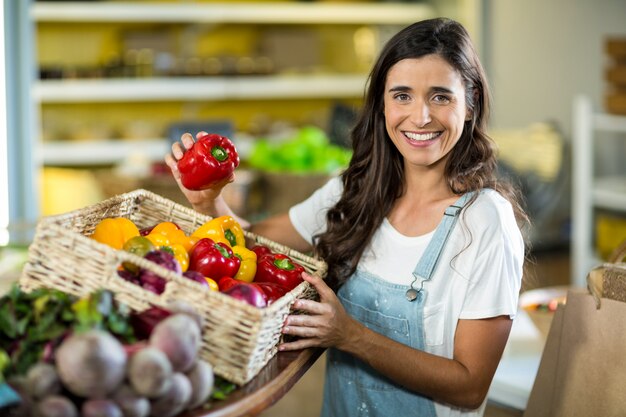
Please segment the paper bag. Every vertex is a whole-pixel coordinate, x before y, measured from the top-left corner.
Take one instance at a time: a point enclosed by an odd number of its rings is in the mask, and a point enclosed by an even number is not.
[[[558,308],[553,319],[524,417],[626,417],[626,303],[603,298],[600,309],[597,309],[595,299],[585,290],[569,290],[565,305]]]

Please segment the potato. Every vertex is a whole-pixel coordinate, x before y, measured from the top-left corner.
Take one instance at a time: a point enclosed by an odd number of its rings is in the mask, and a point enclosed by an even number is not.
[[[205,361],[199,360],[194,365],[186,374],[191,384],[192,390],[191,397],[187,406],[187,409],[193,409],[199,407],[207,401],[212,391],[214,384],[214,375],[212,366]]]
[[[124,417],[148,417],[150,410],[150,403],[147,398],[139,395],[130,385],[123,384],[113,393],[112,398],[121,410]]]
[[[163,396],[151,401],[150,417],[172,417],[179,413],[185,409],[191,397],[191,384],[187,377],[181,373],[175,373],[172,377],[172,383],[169,389]]]
[[[51,364],[43,362],[38,362],[29,369],[26,376],[25,383],[27,391],[31,397],[37,400],[49,395],[58,394],[61,390],[61,384],[55,366]]]
[[[57,371],[62,382],[69,391],[78,396],[89,398],[103,398],[116,389],[125,377],[127,357],[123,347],[120,342],[107,332],[99,330],[91,330],[84,333],[74,334],[66,339],[60,346],[56,352],[56,359]]]
[[[124,417],[121,410],[113,400],[107,399],[91,399],[86,401],[82,404],[81,411],[81,417]]]
[[[179,372],[184,372],[190,369],[196,360],[201,341],[201,331],[195,320],[188,315],[184,314],[175,314],[168,317],[159,323],[155,327],[150,337],[149,344],[164,352],[171,362],[174,371]]]
[[[74,403],[66,397],[58,395],[50,395],[38,402],[36,408],[36,417],[78,417],[78,410]]]
[[[131,385],[136,392],[141,395],[150,398],[155,398],[161,396],[170,386],[173,373],[172,366],[168,358],[164,352],[155,347],[147,346],[131,356],[128,366],[127,375]]]

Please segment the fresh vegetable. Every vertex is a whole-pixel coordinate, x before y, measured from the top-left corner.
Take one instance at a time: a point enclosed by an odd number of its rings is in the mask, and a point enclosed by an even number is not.
[[[232,248],[233,253],[241,260],[240,266],[235,276],[236,279],[247,282],[252,282],[256,274],[257,266],[257,257],[256,253],[249,249],[244,246],[235,245]]]
[[[267,306],[265,295],[261,289],[253,284],[245,283],[246,282],[241,282],[223,291],[223,293],[240,300],[245,302],[255,307],[262,308]]]
[[[172,417],[184,410],[190,399],[192,394],[192,389],[191,384],[186,376],[182,373],[175,373],[172,377],[172,382],[169,388],[164,394],[163,396],[151,401],[150,409],[151,407],[150,416],[153,417]]]
[[[236,279],[232,277],[222,277],[217,281],[220,293],[221,292],[223,292],[236,285],[243,282]]]
[[[131,253],[140,257],[144,257],[147,253],[156,249],[155,245],[147,238],[143,236],[134,236],[126,241],[123,246],[123,250],[127,252]],[[123,262],[122,265],[126,270],[133,273],[137,273],[139,271],[139,267],[135,265],[130,262]]]
[[[284,287],[290,291],[303,281],[301,275],[305,271],[302,266],[294,262],[289,256],[278,253],[268,255],[264,255],[258,260],[257,271],[255,279],[256,282],[266,282],[275,283]]]
[[[262,171],[277,172],[332,174],[348,165],[352,154],[352,150],[332,144],[322,129],[312,126],[304,126],[291,137],[280,141],[263,138],[257,139],[250,153],[248,161],[252,167]]]
[[[192,237],[205,238],[210,238],[216,242],[223,242],[232,247],[237,246],[245,246],[245,238],[243,230],[238,222],[232,216],[220,216],[206,222],[192,233]]]
[[[96,398],[92,399],[89,399],[82,404],[81,409],[81,417],[124,417],[121,410],[115,402],[109,399],[101,399]]]
[[[169,246],[175,259],[177,260],[181,267],[182,272],[186,272],[189,267],[189,255],[187,251],[183,245],[176,243]]]
[[[199,190],[209,188],[213,185],[230,177],[238,166],[240,162],[238,154],[233,143],[226,137],[215,134],[209,134],[202,137],[189,149],[185,153],[177,164],[182,184],[187,188],[193,190]]]
[[[155,347],[148,346],[131,356],[128,365],[127,377],[133,389],[139,394],[148,398],[156,398],[163,395],[169,389],[173,372],[172,366],[168,358],[163,351]]]
[[[57,350],[55,356],[57,369],[60,379],[65,387],[74,394],[85,398],[105,397],[116,389],[125,377],[127,357],[122,344],[108,332],[100,330],[90,330],[84,333],[76,333],[65,339]]]
[[[36,399],[40,399],[50,395],[54,395],[60,393],[61,389],[61,383],[55,366],[51,364],[43,362],[38,362],[27,371],[25,382],[27,391],[32,398]]]
[[[152,242],[153,245],[158,249],[169,246],[170,242],[169,238],[165,235],[158,233],[151,233],[146,235],[145,234],[145,238]]]
[[[194,246],[190,255],[190,264],[189,269],[197,271],[207,277],[220,277],[227,276],[234,277],[239,269],[241,262],[239,258],[235,256],[232,250],[227,244],[220,242],[216,242],[209,238],[201,238]]]
[[[79,415],[77,407],[71,400],[64,396],[58,395],[51,395],[41,400],[36,406],[36,413],[37,417],[78,417]]]
[[[263,245],[256,245],[251,248],[251,250],[257,254],[257,259],[259,259],[264,255],[268,254],[272,254],[272,250],[268,247]]]
[[[207,277],[205,277],[205,281],[206,281],[209,287],[212,291],[219,291],[219,287],[217,282],[211,278]]]
[[[201,335],[201,331],[195,320],[185,314],[174,314],[161,322],[155,327],[149,339],[150,345],[159,349],[165,353],[172,365],[173,370],[177,372],[184,372],[190,369],[195,361],[200,347]]]
[[[193,281],[197,282],[202,285],[207,287],[212,290],[217,291],[218,289],[217,283],[213,279],[206,277],[201,273],[197,271],[192,270],[188,270],[182,275]]]
[[[129,320],[135,331],[137,338],[142,339],[148,339],[154,328],[160,322],[171,315],[172,315],[172,311],[157,306],[153,306],[140,312],[131,313]]]
[[[260,288],[263,292],[266,297],[267,306],[271,304],[286,294],[289,291],[284,287],[275,283],[265,282],[254,282],[253,284]]]
[[[191,397],[187,406],[187,410],[196,408],[200,406],[208,400],[214,385],[214,374],[212,366],[208,363],[202,360],[198,360],[190,370],[186,374],[187,377],[191,385],[192,390]]]
[[[168,240],[170,245],[180,244],[184,247],[186,251],[189,251],[197,240],[197,239],[186,235],[184,231],[176,224],[172,222],[161,222],[154,226],[150,231],[148,235],[156,234],[160,234],[166,236]]]
[[[114,393],[112,396],[113,400],[121,410],[124,417],[148,417],[150,410],[150,404],[148,399],[139,395],[127,384],[122,384]]]
[[[0,350],[4,350],[10,358],[10,362],[3,371],[5,377],[25,375],[32,366],[43,359],[50,359],[52,350],[56,348],[71,330],[82,331],[92,328],[105,329],[113,333],[123,342],[133,342],[135,338],[132,327],[128,324],[129,309],[124,305],[115,302],[110,291],[100,290],[92,293],[82,299],[57,290],[42,288],[26,293],[15,283],[5,295],[0,298]]]
[[[132,237],[141,235],[136,225],[129,219],[122,217],[116,217],[114,218],[106,218],[102,220],[97,224],[91,237],[93,239],[97,241],[108,245],[116,249],[121,250],[125,242]]]
[[[180,263],[175,259],[174,255],[165,250],[157,250],[147,253],[144,258],[178,274],[182,274],[182,269]],[[148,269],[141,269],[139,273],[139,279],[143,288],[161,295],[165,288],[167,281]]]

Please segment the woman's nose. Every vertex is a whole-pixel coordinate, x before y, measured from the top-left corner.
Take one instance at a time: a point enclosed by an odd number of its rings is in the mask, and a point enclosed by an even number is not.
[[[416,102],[411,109],[411,120],[417,127],[422,127],[430,123],[431,119],[430,111],[429,106],[425,103],[420,102]]]

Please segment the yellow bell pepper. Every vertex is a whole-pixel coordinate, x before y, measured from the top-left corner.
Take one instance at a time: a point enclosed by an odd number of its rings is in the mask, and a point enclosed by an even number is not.
[[[150,234],[161,234],[167,237],[171,244],[180,244],[184,246],[186,251],[189,252],[197,240],[198,239],[193,239],[189,236],[187,236],[183,230],[178,227],[175,223],[171,222],[161,222],[154,227],[150,232]]]
[[[122,217],[117,217],[115,218],[106,218],[100,221],[96,226],[93,233],[90,237],[98,242],[106,244],[116,249],[121,250],[125,242],[132,237],[141,235],[136,225],[129,219]]]
[[[216,281],[208,277],[205,277],[205,279],[209,285],[209,288],[213,291],[219,291],[219,287]]]
[[[178,261],[181,266],[182,272],[186,272],[189,267],[189,255],[187,251],[184,246],[178,243],[170,244],[169,247],[172,251],[175,259]]]
[[[255,252],[242,246],[237,245],[232,247],[232,250],[235,255],[241,259],[241,263],[239,269],[234,278],[243,281],[248,282],[252,282],[256,274],[257,264],[257,256]]]
[[[193,232],[191,236],[196,236],[202,238],[210,238],[216,242],[223,242],[232,247],[237,246],[241,246],[245,247],[245,238],[243,230],[238,222],[232,216],[220,216],[205,223]]]
[[[151,233],[145,236],[145,237],[152,242],[155,247],[158,248],[165,246],[170,246],[171,243],[167,236],[164,235],[159,233]]]

